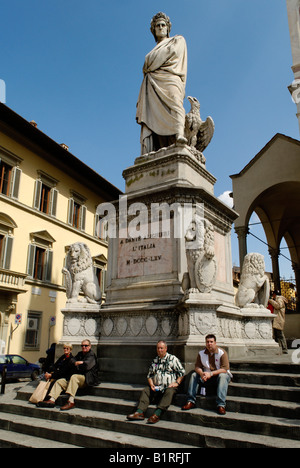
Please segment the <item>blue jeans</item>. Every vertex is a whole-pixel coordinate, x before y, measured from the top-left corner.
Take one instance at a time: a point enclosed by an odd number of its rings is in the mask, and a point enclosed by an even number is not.
[[[188,391],[187,400],[195,404],[196,402],[196,396],[200,385],[206,387],[206,385],[216,385],[217,389],[217,394],[216,403],[219,408],[219,406],[226,407],[226,400],[228,388],[229,383],[231,379],[228,373],[222,373],[216,376],[211,377],[206,383],[200,377],[200,375],[195,372],[191,376]]]

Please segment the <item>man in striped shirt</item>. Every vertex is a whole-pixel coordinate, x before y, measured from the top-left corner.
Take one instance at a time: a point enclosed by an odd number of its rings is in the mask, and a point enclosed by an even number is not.
[[[157,356],[151,363],[147,377],[148,385],[142,392],[136,412],[127,416],[127,419],[132,420],[144,420],[144,415],[151,401],[157,401],[157,408],[153,415],[146,421],[150,424],[154,424],[159,421],[162,413],[166,411],[172,402],[173,397],[184,377],[185,371],[181,363],[177,357],[168,353],[167,350],[167,345],[165,341],[159,341],[157,344]]]

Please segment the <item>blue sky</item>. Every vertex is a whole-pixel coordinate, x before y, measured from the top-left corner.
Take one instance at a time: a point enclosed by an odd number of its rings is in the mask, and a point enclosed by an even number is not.
[[[132,164],[140,152],[139,139],[139,127],[135,121],[136,103],[142,79],[142,68],[145,55],[154,47],[154,39],[149,30],[151,17],[160,10],[170,15],[172,23],[171,35],[181,34],[186,38],[188,49],[188,71],[186,95],[196,96],[200,100],[202,119],[211,114],[216,126],[215,135],[206,152],[207,168],[218,180],[215,189],[216,197],[232,188],[230,175],[240,172],[243,168],[278,131],[299,140],[299,133],[295,106],[286,87],[293,81],[291,51],[286,6],[284,0],[166,0],[110,0],[43,0],[0,0],[1,23],[0,38],[0,78],[6,82],[6,104],[24,118],[37,121],[39,129],[58,142],[67,144],[71,152],[123,191],[122,171]],[[264,245],[249,238],[249,251],[265,252]],[[233,235],[233,263],[238,264],[237,241]],[[290,263],[283,260],[282,274],[290,276]],[[263,234],[257,226],[252,232],[264,239]],[[185,99],[185,107],[189,111],[189,103]]]

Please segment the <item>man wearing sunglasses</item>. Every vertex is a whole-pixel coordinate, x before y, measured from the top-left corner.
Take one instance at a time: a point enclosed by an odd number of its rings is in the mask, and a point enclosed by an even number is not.
[[[56,381],[49,395],[50,398],[46,401],[39,403],[38,407],[51,408],[55,407],[55,402],[64,390],[69,396],[68,402],[63,406],[61,408],[62,412],[74,408],[75,404],[74,400],[78,389],[90,386],[98,385],[98,366],[96,354],[91,349],[91,342],[88,340],[84,340],[81,344],[82,351],[79,352],[75,357],[75,362],[72,376],[69,381],[63,378]]]

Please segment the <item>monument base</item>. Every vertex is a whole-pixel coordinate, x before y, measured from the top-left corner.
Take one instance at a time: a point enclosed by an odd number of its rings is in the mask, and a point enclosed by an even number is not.
[[[106,302],[101,308],[83,304],[70,304],[62,311],[65,318],[63,340],[79,346],[82,340],[88,338],[97,349],[102,379],[108,381],[145,384],[149,366],[156,354],[156,345],[159,340],[167,341],[168,352],[177,356],[185,367],[187,373],[193,370],[198,352],[205,347],[206,334],[215,334],[219,345],[227,350],[231,359],[278,353],[280,349],[272,337],[272,314],[265,308],[239,309],[235,304],[232,274],[231,237],[232,224],[238,215],[214,195],[215,178],[207,171],[205,166],[186,145],[174,145],[137,158],[134,165],[123,172],[126,183],[126,196],[114,202],[115,233],[109,236]]]
[[[174,354],[180,359],[188,373],[193,370],[198,352],[205,347],[205,335],[212,333],[216,335],[218,345],[227,350],[230,359],[244,358],[256,356],[274,355],[279,353],[279,347],[272,337],[272,321],[274,316],[266,309],[262,308],[240,309],[235,306],[224,305],[213,298],[213,294],[191,293],[187,294],[176,306],[164,304],[160,302],[141,306],[134,303],[116,307],[110,306],[105,306],[101,309],[100,332],[101,336],[98,348],[102,379],[108,381],[134,383],[142,384],[146,382],[146,377],[150,363],[156,354],[156,344],[161,339],[166,341],[168,345],[168,352]]]

